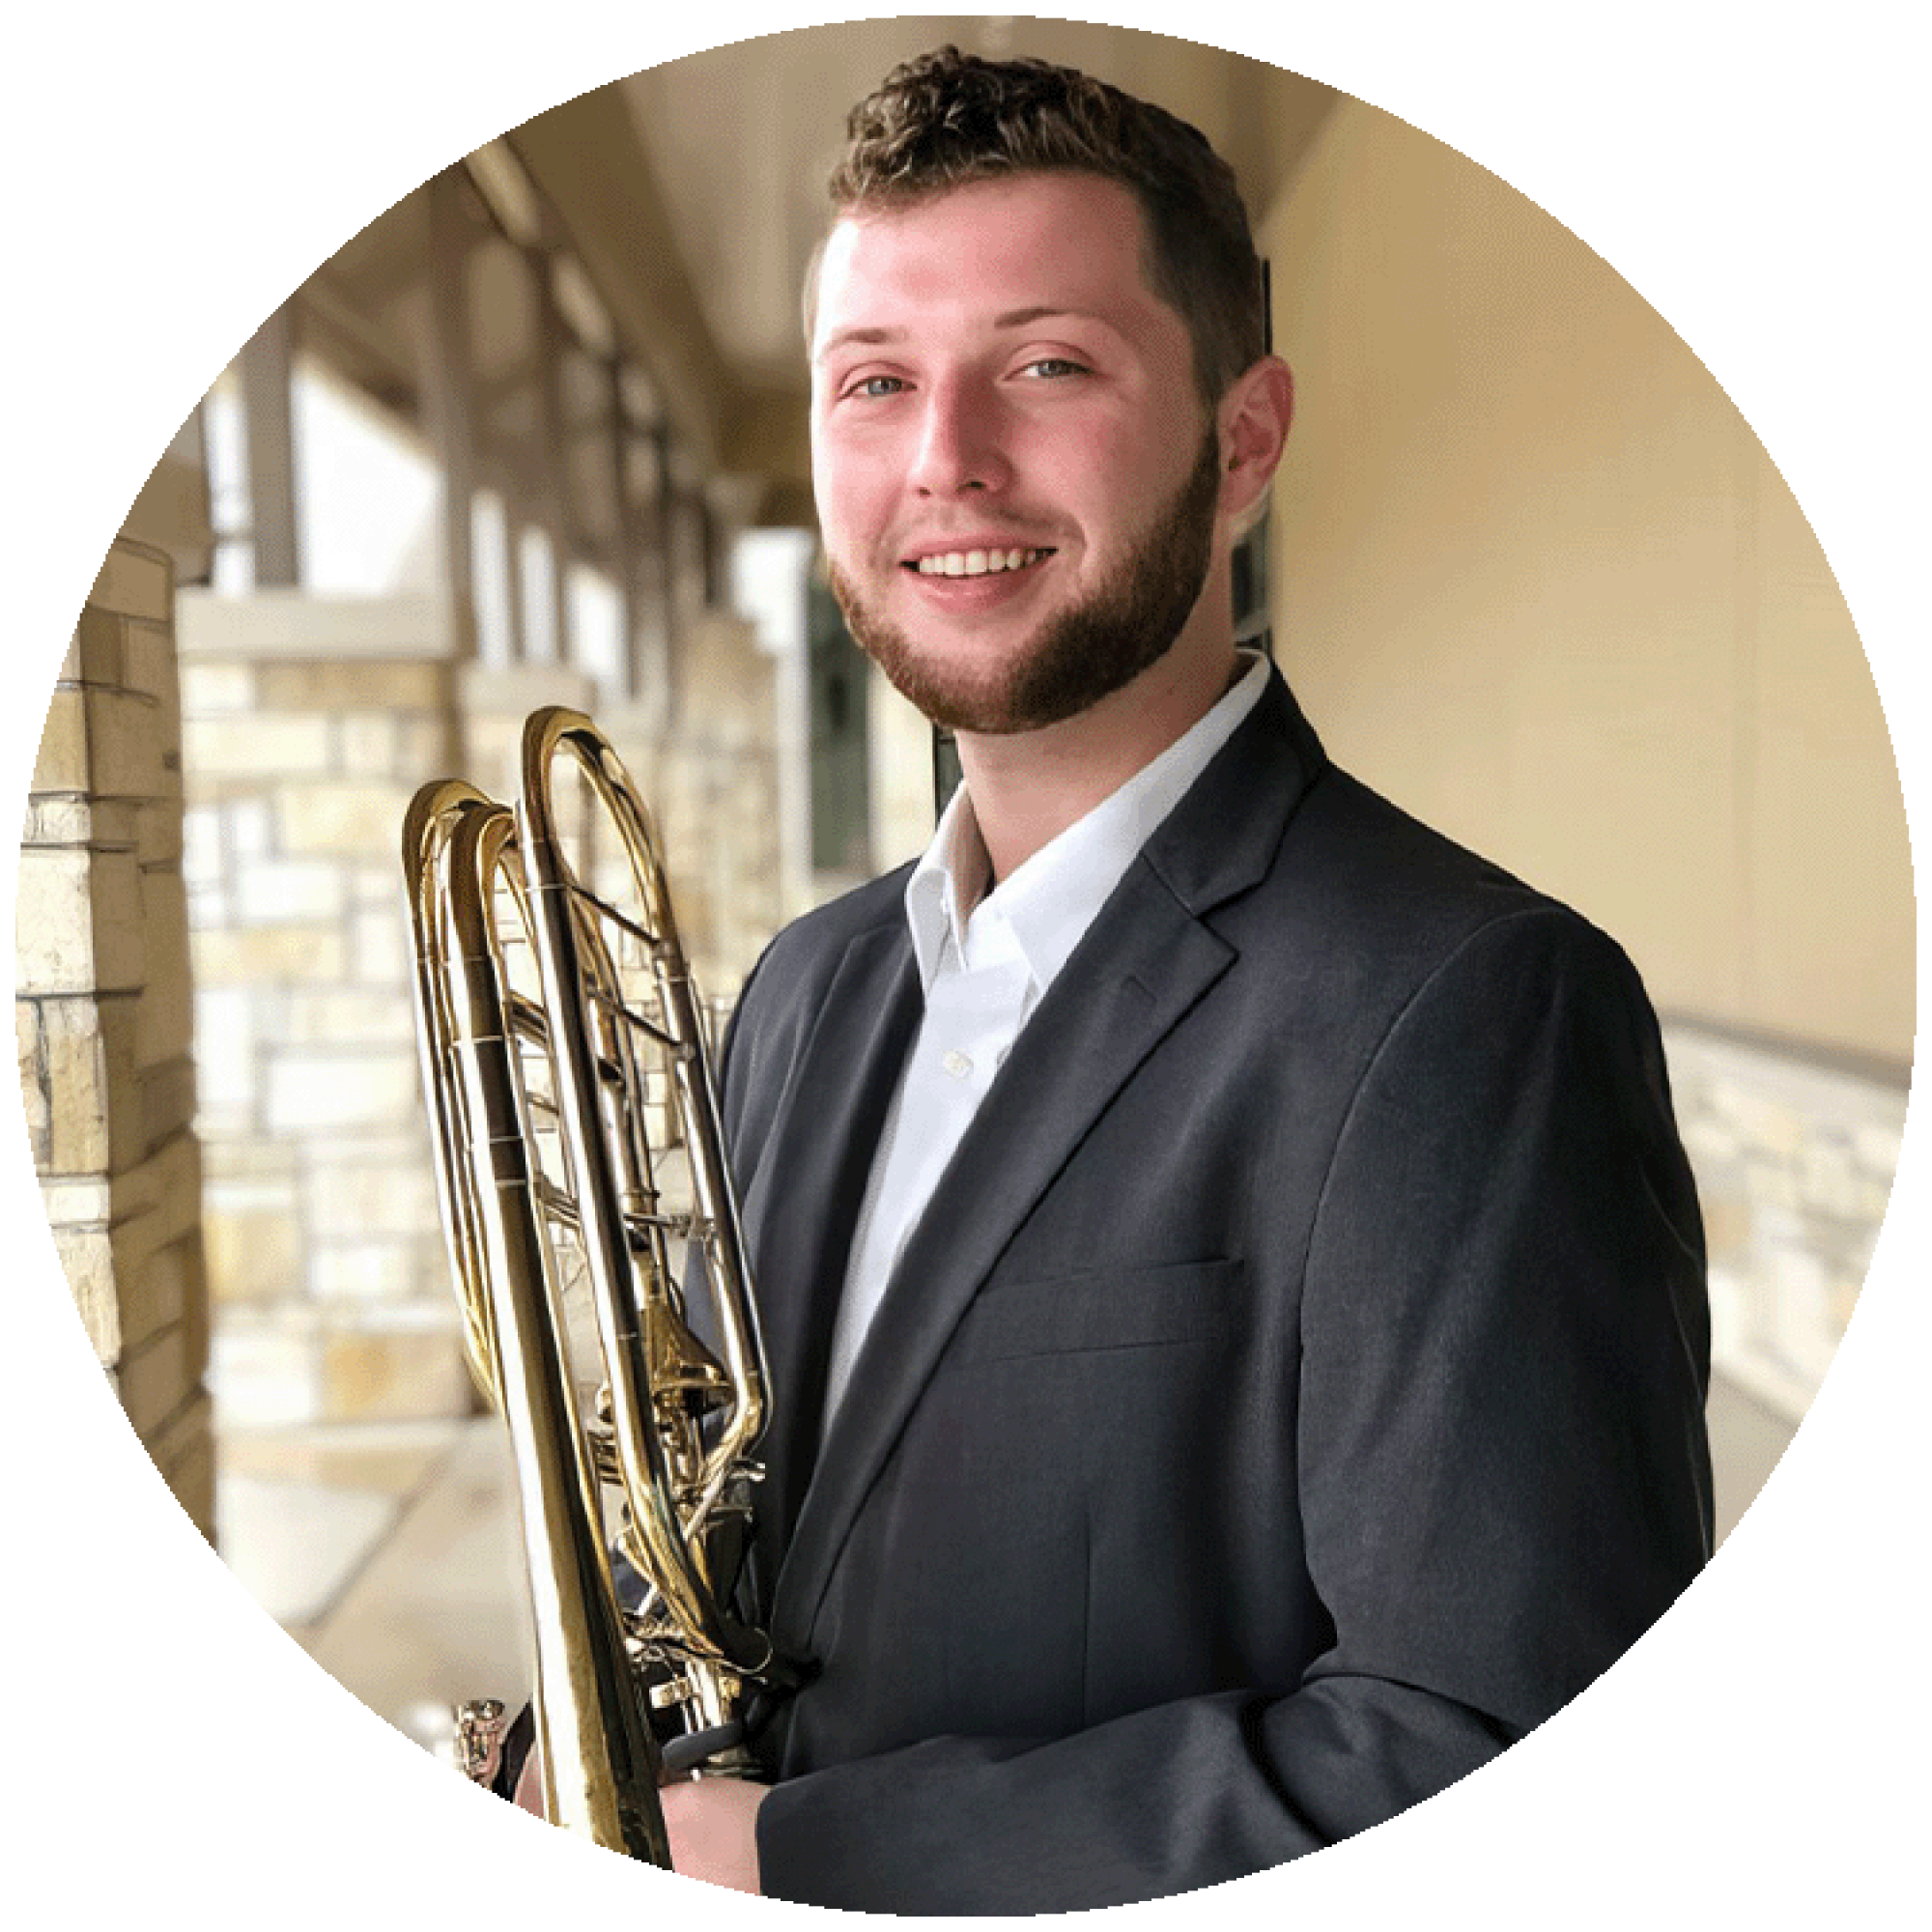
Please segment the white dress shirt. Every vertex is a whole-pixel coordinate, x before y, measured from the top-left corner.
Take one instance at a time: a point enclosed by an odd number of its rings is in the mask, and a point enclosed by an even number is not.
[[[829,1425],[868,1327],[911,1232],[1023,1026],[1138,852],[1256,703],[1267,682],[1265,661],[1245,652],[1246,669],[1208,713],[1150,764],[986,893],[990,864],[964,786],[955,791],[905,890],[905,905],[925,1002],[923,1020],[889,1110],[855,1231],[834,1336],[824,1414]]]

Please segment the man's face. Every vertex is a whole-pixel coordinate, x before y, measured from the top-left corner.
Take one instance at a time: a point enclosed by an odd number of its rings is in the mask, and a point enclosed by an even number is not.
[[[1139,675],[1194,624],[1214,544],[1221,464],[1215,426],[1198,394],[1187,327],[1144,279],[1142,216],[1129,191],[1097,176],[1037,174],[973,185],[905,209],[863,213],[837,225],[821,258],[812,343],[812,445],[816,497],[835,587],[854,636],[914,704],[939,724],[973,733],[1036,729],[1076,714]]]

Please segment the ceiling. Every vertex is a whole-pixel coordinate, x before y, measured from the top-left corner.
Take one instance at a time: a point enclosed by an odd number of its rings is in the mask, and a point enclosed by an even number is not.
[[[844,114],[901,58],[950,42],[976,52],[1032,54],[1086,69],[1197,124],[1233,164],[1253,208],[1265,204],[1308,144],[1334,97],[1321,85],[1218,49],[1112,26],[979,15],[895,17],[813,27],[737,43],[615,80],[513,129],[469,161],[472,185],[512,156],[553,211],[621,344],[643,367],[695,479],[735,485],[739,511],[765,523],[810,519],[799,288],[825,217],[824,184],[843,136]],[[304,293],[310,339],[366,389],[412,417],[425,329],[425,221],[421,194],[399,203],[322,269]],[[527,435],[527,386],[516,379],[530,357],[534,327],[514,257],[472,196],[477,258],[475,354],[507,450]]]

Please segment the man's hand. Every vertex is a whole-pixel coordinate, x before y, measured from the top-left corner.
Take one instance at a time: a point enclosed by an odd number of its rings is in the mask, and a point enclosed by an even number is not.
[[[680,1873],[756,1896],[760,1891],[755,1833],[755,1818],[768,1790],[764,1786],[729,1776],[678,1781],[662,1787],[660,1793],[675,1869]]]
[[[514,1790],[514,1801],[517,1805],[541,1818],[545,1816],[540,1747],[533,1745],[526,1754]]]
[[[659,1788],[675,1870],[681,1874],[755,1895],[760,1893],[754,1824],[767,1788],[735,1777],[678,1780]],[[518,1805],[539,1817],[544,1815],[539,1749],[529,1750],[513,1795]]]

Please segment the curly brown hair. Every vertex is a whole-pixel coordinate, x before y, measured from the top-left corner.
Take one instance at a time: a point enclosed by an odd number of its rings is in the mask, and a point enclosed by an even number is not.
[[[847,118],[847,147],[828,185],[830,199],[841,214],[862,207],[915,203],[974,182],[1023,172],[1078,171],[1119,182],[1136,196],[1146,220],[1149,283],[1188,324],[1200,391],[1211,408],[1233,382],[1266,352],[1264,278],[1233,171],[1199,130],[1178,117],[1081,72],[1034,59],[989,60],[948,46],[899,65]]]

